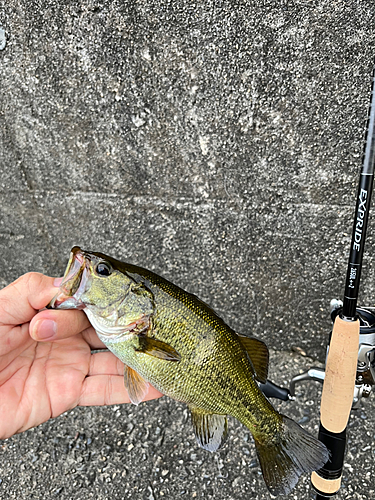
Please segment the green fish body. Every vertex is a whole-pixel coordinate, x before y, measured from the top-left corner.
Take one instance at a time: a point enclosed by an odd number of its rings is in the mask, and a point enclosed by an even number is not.
[[[300,474],[321,468],[328,460],[328,452],[324,445],[310,435],[292,420],[277,412],[260,390],[257,381],[264,383],[267,379],[268,363],[268,350],[264,343],[256,339],[238,335],[218,317],[212,309],[198,298],[148,270],[121,262],[97,252],[86,252],[74,246],[60,291],[50,304],[51,308],[79,308],[84,310],[101,340],[125,365],[124,381],[131,401],[136,404],[142,401],[150,384],[167,396],[187,404],[191,411],[194,431],[199,445],[210,451],[216,451],[225,440],[227,433],[227,415],[232,415],[247,427],[253,435],[265,482],[272,494],[288,494],[297,482]]]

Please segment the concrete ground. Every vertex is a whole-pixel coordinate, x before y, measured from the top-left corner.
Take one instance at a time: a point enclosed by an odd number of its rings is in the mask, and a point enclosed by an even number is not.
[[[323,361],[330,326],[329,301],[342,296],[367,111],[375,41],[375,6],[373,1],[231,1],[145,0],[0,0],[0,288],[28,270],[61,275],[73,245],[78,244],[151,269],[207,301],[236,331],[256,335],[272,349],[271,373],[274,382],[285,383],[303,368]],[[248,432],[232,422],[229,443],[218,455],[210,455],[196,447],[186,409],[166,399],[136,407],[78,409],[38,428],[0,443],[0,498],[125,498],[156,499],[167,497],[242,499],[269,497],[261,478]],[[342,498],[371,498],[371,474],[374,470],[374,402],[371,398],[352,417]],[[319,395],[318,385],[302,385],[296,403],[282,404],[282,409],[316,433]],[[374,217],[370,219],[360,298],[362,305],[375,305]],[[308,479],[303,479],[290,498],[305,499]]]
[[[4,441],[0,444],[0,499],[7,499],[95,499],[99,500],[120,499],[140,499],[144,500],[198,498],[228,500],[240,500],[248,498],[263,500],[272,498],[264,484],[258,463],[252,438],[247,429],[232,418],[229,422],[229,438],[224,448],[213,455],[199,448],[195,441],[188,408],[165,397],[158,401],[143,403],[138,407],[126,405],[103,408],[79,408],[28,432]],[[360,409],[352,413],[348,435],[348,448],[345,465],[342,490],[336,498],[343,500],[359,500],[373,498],[375,491],[373,482],[375,453],[375,397],[371,396]],[[318,382],[298,384],[296,402],[277,402],[276,407],[316,435],[318,431],[318,412],[321,387]],[[288,384],[291,377],[317,363],[296,353],[271,351],[271,379],[280,384]],[[304,475],[288,498],[295,500],[312,499],[308,475]]]

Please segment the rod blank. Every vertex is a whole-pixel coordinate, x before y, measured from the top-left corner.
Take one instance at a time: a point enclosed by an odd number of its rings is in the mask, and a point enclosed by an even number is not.
[[[373,183],[375,156],[375,114],[374,89],[375,71],[374,67],[370,104],[366,133],[366,138],[358,191],[345,289],[342,314],[335,319],[326,365],[326,370],[321,403],[321,422],[319,434],[319,438],[327,447],[330,451],[331,455],[330,459],[324,467],[312,474],[311,481],[318,493],[317,500],[336,493],[340,489],[346,442],[346,429],[350,414],[353,398],[357,364],[360,324],[356,315],[356,311],[368,217]]]

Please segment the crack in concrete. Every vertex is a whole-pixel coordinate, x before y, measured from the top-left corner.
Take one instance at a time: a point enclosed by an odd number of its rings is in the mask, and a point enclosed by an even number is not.
[[[228,204],[228,200],[225,198],[200,199],[195,197],[181,197],[172,199],[169,203],[163,199],[158,197],[154,197],[147,194],[143,194],[131,195],[119,193],[107,193],[92,191],[59,191],[60,198],[64,194],[66,199],[71,199],[77,197],[109,199],[126,199],[135,202],[144,203],[144,199],[149,203],[153,203],[157,205],[168,206],[172,206],[175,208],[181,208],[192,204],[195,206],[199,205],[208,207],[212,206],[216,203]],[[329,207],[330,211],[344,209],[353,210],[353,204],[312,203],[308,202],[288,201],[285,210],[288,210],[293,207],[298,207],[309,210],[314,209],[325,210]],[[58,191],[52,190],[40,190],[33,188],[28,182],[27,190],[37,198],[43,198],[49,196],[56,195]],[[0,195],[18,194],[22,194],[24,191],[16,190],[10,190],[4,191],[0,190]],[[258,203],[258,209],[260,205],[266,207],[269,203]],[[282,207],[277,208],[282,210]],[[251,197],[248,198],[250,202]]]

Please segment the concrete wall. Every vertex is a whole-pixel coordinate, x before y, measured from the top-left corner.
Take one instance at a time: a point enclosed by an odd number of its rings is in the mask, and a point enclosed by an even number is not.
[[[322,359],[329,326],[328,309],[330,298],[342,296],[368,100],[374,41],[374,6],[372,0],[360,2],[225,2],[72,1],[7,1],[3,6],[0,23],[6,33],[7,45],[0,53],[1,105],[1,190],[0,243],[1,286],[30,270],[61,275],[71,247],[75,244],[148,267],[208,301],[238,332],[257,334],[272,346],[289,349],[293,344]],[[361,298],[367,304],[374,303],[374,269],[370,258],[373,245],[371,225]]]

